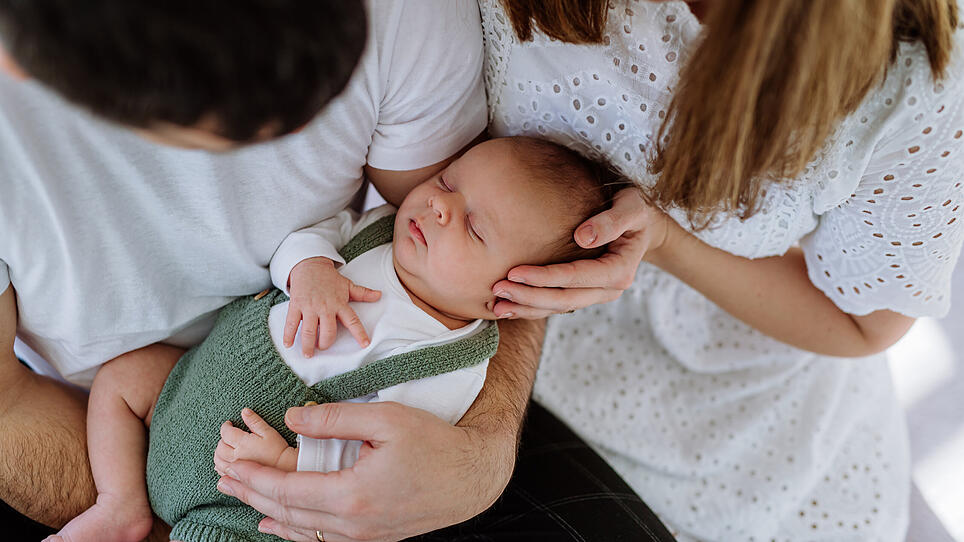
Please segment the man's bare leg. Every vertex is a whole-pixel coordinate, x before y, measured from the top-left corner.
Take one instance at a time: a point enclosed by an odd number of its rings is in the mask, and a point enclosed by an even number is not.
[[[145,477],[147,450],[147,431],[156,401],[169,373],[183,353],[183,349],[156,344],[123,355],[105,364],[96,375],[90,394],[87,423],[88,435],[88,449],[93,477],[98,491],[96,504],[66,524],[61,531],[46,540],[64,542],[139,542],[151,533],[153,517],[148,500]]]

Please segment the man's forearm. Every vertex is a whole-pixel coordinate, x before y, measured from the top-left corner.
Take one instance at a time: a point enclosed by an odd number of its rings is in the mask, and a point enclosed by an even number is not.
[[[18,511],[44,524],[59,527],[94,503],[96,493],[89,466],[86,449],[86,393],[20,367],[10,367],[11,363],[20,365],[15,359],[4,359],[3,397],[0,401],[0,498]]]
[[[475,428],[488,435],[512,435],[517,446],[522,422],[531,393],[540,355],[545,329],[545,320],[503,320],[498,323],[500,332],[500,342],[497,354],[490,360],[485,384],[476,400],[457,425]]]

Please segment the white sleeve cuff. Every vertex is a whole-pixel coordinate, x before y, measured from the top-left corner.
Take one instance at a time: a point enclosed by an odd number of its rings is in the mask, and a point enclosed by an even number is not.
[[[278,249],[272,259],[270,265],[271,280],[274,286],[288,294],[288,281],[292,268],[305,259],[316,257],[325,257],[330,259],[338,265],[345,264],[344,259],[340,256],[336,247],[328,240],[313,233],[301,232],[296,232],[289,235]]]
[[[298,435],[298,452],[297,471],[330,472],[350,468],[357,461],[362,441],[350,441],[335,439],[316,439]]]

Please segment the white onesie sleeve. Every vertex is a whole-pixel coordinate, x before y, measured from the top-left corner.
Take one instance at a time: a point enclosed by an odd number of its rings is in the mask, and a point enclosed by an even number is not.
[[[964,104],[960,97],[964,84],[957,80],[949,80],[915,90],[907,86],[901,100],[916,107],[875,148],[869,163],[852,195],[820,217],[818,227],[801,241],[811,281],[845,312],[856,315],[865,315],[884,308],[914,317],[945,315],[949,308],[952,272],[959,257],[964,235]]]
[[[406,382],[384,389],[365,399],[356,399],[349,402],[396,402],[425,410],[453,425],[459,421],[474,401],[484,384],[488,361],[474,366],[422,379]],[[298,435],[298,471],[328,472],[351,467],[357,460],[363,442],[355,440],[317,439]]]
[[[326,220],[288,235],[273,255],[269,266],[272,282],[277,288],[288,294],[288,281],[292,268],[305,259],[316,257],[327,257],[339,265],[346,263],[337,252],[357,233],[375,221],[396,211],[393,206],[386,204],[367,211],[360,215],[352,210],[347,209]]]
[[[412,0],[388,4],[377,4],[378,8],[396,10],[390,18],[375,17],[376,21],[392,20],[395,24],[372,30],[385,36],[379,45],[379,68],[382,87],[379,92],[378,121],[369,150],[368,163],[375,168],[390,170],[409,170],[431,165],[453,155],[485,129],[487,120],[486,99],[482,77],[483,51],[480,15],[477,0]]]

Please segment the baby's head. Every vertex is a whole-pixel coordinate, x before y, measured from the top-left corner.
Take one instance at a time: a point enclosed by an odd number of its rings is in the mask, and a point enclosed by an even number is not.
[[[523,264],[544,265],[598,256],[603,249],[585,250],[574,243],[573,232],[580,223],[608,207],[613,187],[608,184],[616,178],[607,167],[593,162],[566,148],[546,141],[525,137],[491,139],[474,147],[438,174],[414,188],[399,208],[395,224],[393,248],[396,270],[402,282],[412,294],[444,314],[459,319],[494,319],[493,307],[496,301],[491,287],[498,281],[504,279],[511,268]]]

